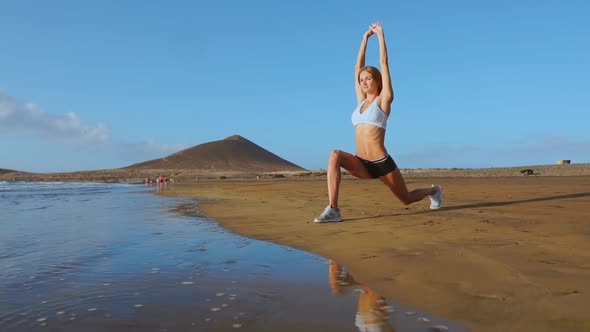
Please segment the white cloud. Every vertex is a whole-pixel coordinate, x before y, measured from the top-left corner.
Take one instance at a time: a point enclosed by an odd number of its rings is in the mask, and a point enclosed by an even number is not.
[[[189,145],[183,144],[174,144],[158,143],[153,139],[148,139],[144,144],[144,146],[147,150],[157,154],[166,156],[190,147]]]
[[[410,168],[421,167],[425,168],[436,167],[444,168],[453,167],[496,167],[526,165],[541,165],[552,164],[561,159],[569,159],[576,163],[590,163],[590,140],[576,139],[564,134],[545,134],[543,135],[525,135],[520,138],[501,142],[499,140],[496,145],[463,145],[443,144],[424,146],[422,149],[410,152],[400,153],[397,157],[402,168],[406,167]]]
[[[16,135],[22,135],[35,136],[44,139],[76,145],[84,145],[103,144],[108,142],[110,137],[110,129],[104,123],[88,124],[84,123],[76,113],[70,112],[63,115],[52,114],[44,111],[38,105],[31,103],[22,103],[0,90],[0,129],[4,133],[10,133]]]
[[[549,134],[547,135],[538,135],[530,136],[526,139],[521,140],[515,149],[515,152],[520,153],[534,155],[542,154],[551,152],[552,153],[567,153],[580,154],[585,153],[587,156],[590,155],[590,141],[586,141],[573,139],[566,135]]]
[[[432,144],[434,145],[424,146],[422,149],[410,152],[403,152],[397,155],[401,168],[439,168],[462,167],[477,167],[477,162],[481,160],[482,154],[481,148],[470,145],[455,146],[439,144]]]
[[[149,139],[145,141],[131,144],[127,143],[117,145],[118,153],[126,159],[131,161],[131,163],[141,162],[164,157],[190,147],[188,144],[175,144],[157,143],[155,139]]]

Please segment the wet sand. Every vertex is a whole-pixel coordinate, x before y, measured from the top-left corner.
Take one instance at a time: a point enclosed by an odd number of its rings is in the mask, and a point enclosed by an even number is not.
[[[290,178],[267,181],[214,181],[173,185],[162,194],[206,198],[199,208],[226,228],[242,235],[286,245],[322,255],[347,266],[357,281],[370,287],[383,296],[445,318],[463,322],[474,331],[590,331],[590,190],[590,176],[561,176],[408,178],[408,187],[412,189],[437,183],[445,187],[445,207],[437,211],[429,210],[427,200],[407,206],[400,204],[378,180],[343,179],[340,203],[345,222],[315,225],[312,221],[328,203],[325,178],[299,180]]]
[[[0,209],[6,217],[0,225],[0,332],[37,331],[215,331],[357,331],[357,326],[385,330],[425,332],[443,326],[455,332],[469,331],[464,325],[385,298],[371,288],[356,281],[345,266],[311,253],[272,243],[239,236],[222,228],[214,220],[202,216],[195,206],[194,200],[155,196],[147,193],[153,187],[83,183],[2,183],[0,187]]]

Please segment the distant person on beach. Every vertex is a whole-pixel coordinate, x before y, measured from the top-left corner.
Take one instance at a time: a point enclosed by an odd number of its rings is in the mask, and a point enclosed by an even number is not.
[[[394,95],[389,71],[387,51],[383,29],[379,22],[370,25],[369,30],[364,34],[359,51],[355,67],[355,88],[358,105],[352,115],[352,122],[355,128],[356,150],[356,155],[335,149],[330,154],[327,171],[327,177],[329,204],[321,214],[314,221],[318,223],[342,221],[338,203],[338,196],[341,179],[341,167],[357,178],[368,179],[380,179],[403,204],[407,205],[421,200],[428,196],[431,200],[430,209],[437,209],[442,207],[442,187],[434,185],[430,188],[418,189],[408,191],[400,170],[384,146],[385,131]],[[377,35],[379,43],[381,73],[377,68],[370,66],[365,66],[365,56],[368,39],[373,34]]]

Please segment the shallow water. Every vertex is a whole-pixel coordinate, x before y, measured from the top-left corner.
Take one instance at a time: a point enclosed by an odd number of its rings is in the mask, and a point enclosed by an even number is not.
[[[464,326],[406,307],[383,298],[364,285],[358,284],[341,266],[322,257],[286,247],[242,237],[224,230],[213,220],[201,217],[184,216],[169,210],[174,205],[195,205],[193,200],[162,197],[145,193],[153,189],[139,186],[79,183],[0,183],[0,331],[185,331],[223,331],[230,330],[253,331],[295,330],[330,331],[391,331],[466,331]]]

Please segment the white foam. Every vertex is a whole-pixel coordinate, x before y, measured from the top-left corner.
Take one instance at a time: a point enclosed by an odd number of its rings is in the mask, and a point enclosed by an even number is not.
[[[105,189],[119,187],[133,187],[133,185],[116,183],[103,183],[81,182],[31,182],[13,181],[15,182],[0,181],[0,191],[16,191],[39,190],[64,189],[90,189],[94,188],[99,189]]]
[[[390,305],[385,305],[387,306],[382,306],[381,309],[387,312],[391,313],[395,312],[395,309]]]

